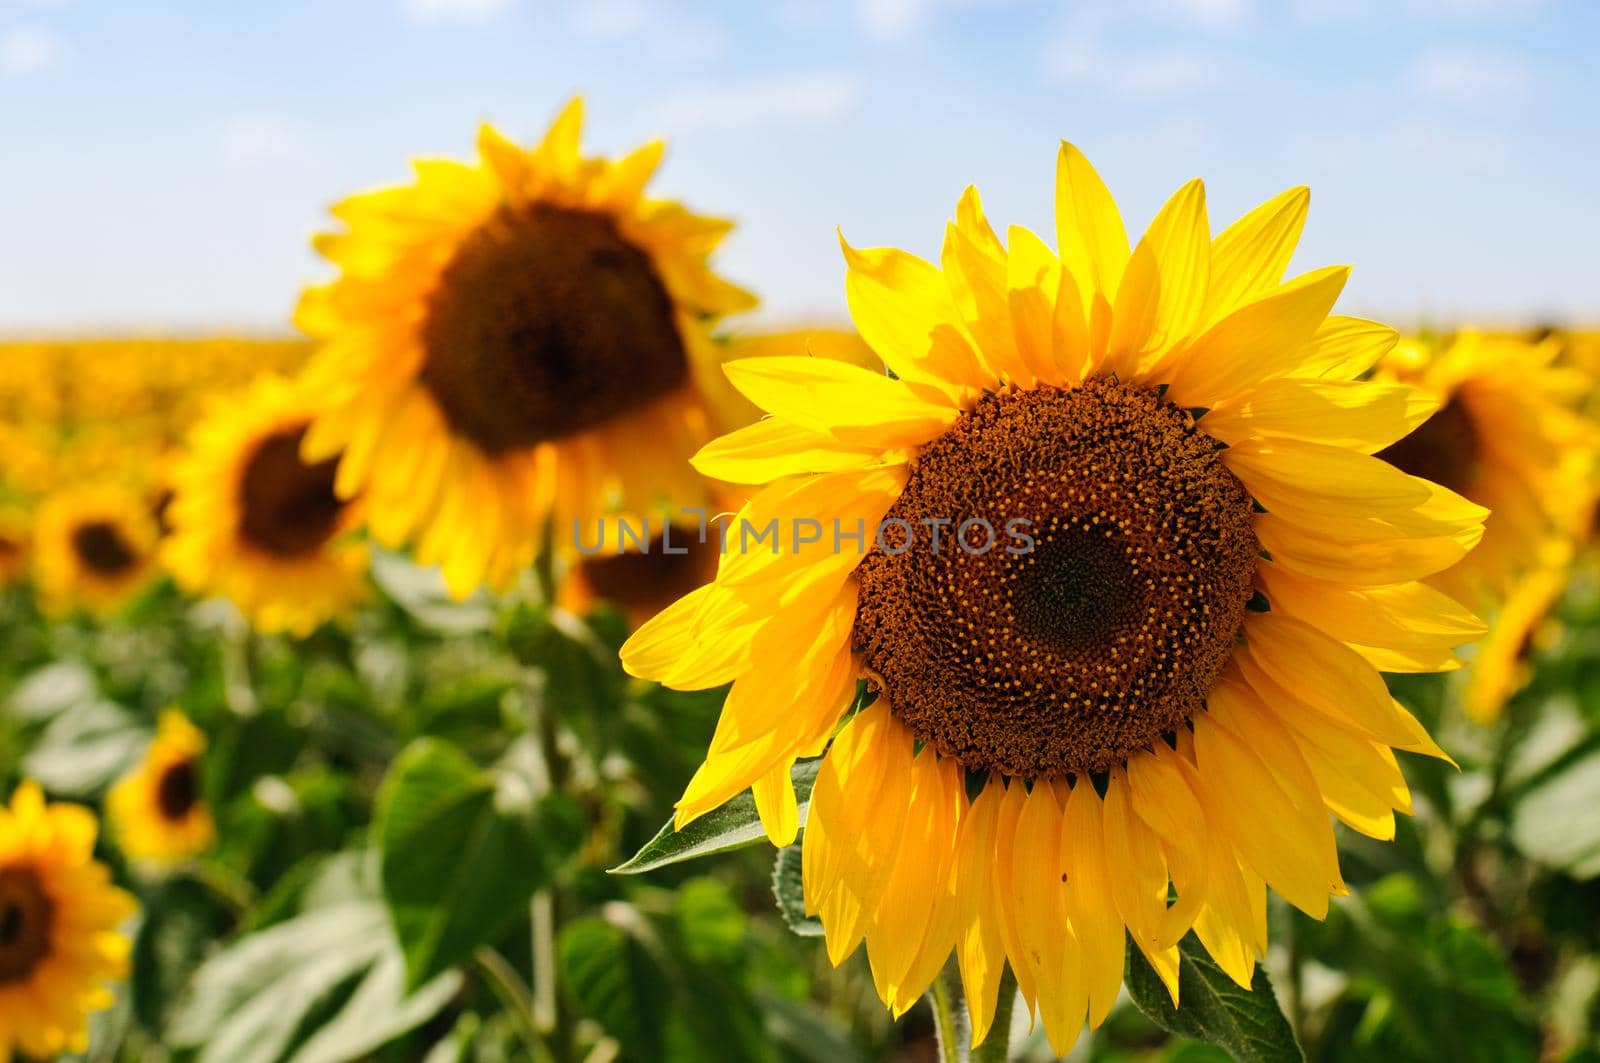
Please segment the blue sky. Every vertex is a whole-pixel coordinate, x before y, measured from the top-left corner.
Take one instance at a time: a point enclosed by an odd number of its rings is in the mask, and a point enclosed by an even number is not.
[[[657,133],[669,137],[668,162],[653,188],[741,222],[719,260],[724,272],[761,292],[771,321],[842,314],[842,271],[833,226],[859,245],[897,244],[931,257],[961,188],[976,182],[995,220],[1048,230],[1055,142],[1069,137],[1090,154],[1137,229],[1184,179],[1206,178],[1214,228],[1291,183],[1313,186],[1312,212],[1297,264],[1355,263],[1342,308],[1408,322],[1600,319],[1600,75],[1600,4],[1579,0],[710,0],[242,0],[182,3],[0,0],[0,332],[284,327],[299,286],[325,274],[306,246],[330,201],[349,191],[403,179],[409,156],[468,154],[476,124],[487,118],[521,139],[534,137],[571,92],[589,97],[589,147],[615,152]]]

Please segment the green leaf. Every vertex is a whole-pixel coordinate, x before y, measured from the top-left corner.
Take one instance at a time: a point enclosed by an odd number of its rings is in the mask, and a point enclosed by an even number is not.
[[[323,1063],[362,1056],[433,1017],[460,989],[459,974],[449,972],[407,997],[403,985],[404,962],[390,932],[383,905],[371,900],[349,902],[314,910],[238,941],[199,967],[167,1030],[171,1046],[198,1050],[198,1063]]]
[[[687,825],[683,831],[676,831],[671,820],[630,859],[610,871],[614,874],[639,874],[698,857],[740,848],[757,842],[765,836],[752,796],[748,791],[733,798],[722,806]],[[822,762],[819,758],[797,762],[792,769],[792,777],[803,826],[809,806],[811,791]]]
[[[426,737],[408,746],[396,759],[378,796],[375,831],[380,853],[381,882],[391,919],[405,956],[409,986],[416,986],[467,958],[477,946],[494,941],[542,883],[545,874],[532,829],[533,796],[527,781],[514,773],[483,771],[453,745]]]
[[[213,941],[227,931],[231,915],[225,903],[210,888],[193,878],[173,877],[161,883],[142,899],[142,916],[131,954],[130,993],[134,1015],[141,1026],[159,1039],[169,1011],[193,971],[198,967]]]
[[[807,1001],[794,1000],[771,991],[760,991],[758,995],[763,1015],[765,1034],[770,1042],[784,1050],[785,1057],[808,1063],[854,1063],[865,1058],[840,1024],[818,1006]]]
[[[1125,983],[1135,1004],[1151,1021],[1168,1032],[1223,1047],[1242,1063],[1276,1063],[1304,1060],[1288,1022],[1280,1008],[1265,970],[1257,964],[1250,991],[1245,991],[1213,962],[1192,931],[1180,943],[1179,991],[1180,1007],[1174,1008],[1165,986],[1130,938],[1127,944]]]
[[[121,706],[107,701],[89,701],[71,705],[54,717],[23,761],[23,772],[54,793],[86,798],[101,792],[136,763],[142,755],[151,737],[149,729]]]
[[[314,1007],[374,962],[391,940],[381,904],[358,902],[318,910],[245,938],[203,964],[191,983],[191,994],[180,1004],[167,1033],[174,1046],[200,1049],[200,1063],[276,1063],[293,1047],[301,1024]]]
[[[773,891],[779,913],[791,931],[800,936],[815,937],[823,935],[824,931],[819,918],[807,915],[804,909],[801,846],[797,844],[778,850],[773,871]]]
[[[86,666],[77,661],[60,661],[42,667],[31,673],[18,684],[6,700],[6,709],[15,719],[26,721],[45,721],[78,704],[95,700],[98,694],[94,676]]]
[[[676,916],[680,940],[689,959],[696,963],[724,967],[732,966],[742,956],[747,932],[747,917],[735,901],[727,886],[712,878],[696,878],[683,883],[676,892]]]
[[[661,1043],[661,1033],[666,1023],[672,986],[647,948],[634,934],[602,918],[581,918],[563,927],[558,939],[558,959],[562,983],[576,1000],[583,1012],[619,1041],[630,1058],[652,1058],[652,1049]]]
[[[395,1039],[428,1021],[457,995],[463,979],[459,971],[446,971],[407,997],[405,983],[405,962],[398,950],[387,950],[372,966],[333,1020],[322,1026],[292,1057],[292,1063],[337,1063],[365,1057]]]
[[[493,597],[481,590],[459,602],[450,596],[438,569],[418,566],[402,555],[391,551],[374,549],[371,556],[371,573],[380,590],[423,628],[442,633],[462,633],[486,630],[492,625],[494,618]]]
[[[1600,876],[1600,817],[1594,816],[1594,809],[1600,806],[1600,752],[1595,752],[1540,779],[1538,783],[1518,794],[1509,828],[1512,840],[1521,852],[1545,864],[1562,870],[1580,880]]]

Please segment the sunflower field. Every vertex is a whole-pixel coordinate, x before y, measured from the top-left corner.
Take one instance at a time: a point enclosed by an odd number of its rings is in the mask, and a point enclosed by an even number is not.
[[[650,191],[664,144],[590,154],[576,97],[531,145],[482,126],[473,158],[419,160],[403,182],[339,199],[313,245],[327,267],[278,336],[25,338],[0,346],[0,1062],[439,1063],[670,1061],[1596,1061],[1600,1049],[1600,332],[1541,326],[1401,330],[1336,311],[1349,267],[1289,268],[1310,208],[1303,186],[1214,223],[1201,180],[1178,187],[1145,228],[1131,227],[1087,155],[1066,141],[1027,175],[1055,225],[1041,234],[990,216],[970,186],[948,214],[937,261],[840,237],[847,317],[767,330],[717,255],[733,224]]]

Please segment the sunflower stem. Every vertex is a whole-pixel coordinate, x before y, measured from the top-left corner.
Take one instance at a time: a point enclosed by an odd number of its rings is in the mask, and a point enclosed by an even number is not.
[[[1008,963],[1002,966],[996,1009],[988,1036],[982,1044],[973,1050],[971,1057],[972,1063],[1006,1063],[1009,1059],[1009,1049],[1012,1013],[1018,990],[1016,979]]]
[[[558,1005],[555,989],[555,946],[554,901],[551,889],[535,891],[530,904],[530,912],[533,979],[532,983],[531,1016],[536,1029],[545,1037],[556,1031],[558,1022]]]
[[[933,1013],[939,1060],[943,1063],[967,1063],[968,1024],[958,976],[948,964],[934,980],[927,995]]]
[[[532,1059],[545,1063],[554,1059],[540,1032],[533,1014],[530,992],[510,963],[494,949],[485,946],[475,950],[474,959],[478,967],[486,976],[486,982],[495,996],[510,1015]]]

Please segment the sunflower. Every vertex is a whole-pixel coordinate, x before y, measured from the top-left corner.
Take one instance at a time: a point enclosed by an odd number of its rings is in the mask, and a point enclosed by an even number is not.
[[[341,497],[366,496],[372,535],[388,547],[411,543],[420,563],[441,565],[450,590],[461,596],[483,581],[501,588],[536,555],[550,523],[564,530],[573,519],[606,515],[638,522],[705,500],[704,488],[685,460],[710,434],[701,389],[719,386],[720,353],[707,330],[715,317],[753,305],[752,296],[711,273],[705,260],[732,225],[642,194],[664,150],[656,141],[614,162],[580,155],[581,102],[575,99],[562,111],[539,146],[523,151],[486,125],[478,136],[479,162],[419,161],[414,184],[356,196],[333,208],[347,231],[319,238],[317,248],[342,271],[335,283],[306,292],[296,316],[299,326],[323,344],[308,373],[326,404],[305,442],[309,461],[340,457],[336,487]]]
[[[1574,404],[1592,388],[1592,380],[1579,370],[1553,364],[1563,343],[1552,335],[1534,343],[1515,335],[1465,331],[1448,342],[1405,341],[1378,365],[1378,378],[1414,384],[1428,392],[1439,403],[1437,412],[1378,455],[1406,472],[1433,480],[1488,508],[1483,542],[1458,564],[1430,579],[1431,584],[1461,600],[1491,609],[1504,600],[1550,536],[1575,537],[1584,533],[1597,491],[1596,430],[1573,411]]]
[[[727,367],[731,381],[772,416],[703,447],[694,462],[707,476],[754,485],[715,579],[648,622],[622,649],[629,673],[688,690],[733,682],[707,757],[676,806],[680,827],[750,787],[770,840],[787,846],[800,828],[790,766],[827,751],[811,795],[802,859],[806,909],[820,915],[835,964],[864,942],[879,995],[897,1015],[911,1006],[955,951],[973,1015],[974,1044],[987,1037],[1006,964],[1059,1054],[1108,1013],[1121,985],[1126,930],[1177,999],[1178,941],[1191,928],[1228,975],[1245,986],[1266,946],[1265,887],[1317,918],[1344,891],[1329,814],[1368,836],[1390,838],[1411,801],[1393,750],[1445,755],[1387,691],[1377,669],[1431,671],[1455,664],[1454,648],[1482,631],[1474,616],[1419,580],[1457,562],[1481,536],[1482,507],[1370,456],[1430,416],[1436,403],[1417,388],[1358,380],[1398,339],[1381,324],[1329,315],[1348,269],[1324,268],[1281,282],[1304,220],[1308,192],[1290,189],[1211,238],[1200,181],[1182,187],[1131,252],[1113,199],[1083,155],[1063,144],[1055,186],[1059,254],[1023,228],[999,240],[970,188],[960,201],[937,267],[898,250],[844,248],[851,316],[893,375],[803,356],[742,360]]]
[[[113,997],[105,983],[126,975],[129,944],[116,928],[135,911],[132,897],[112,885],[106,868],[92,858],[98,825],[88,810],[72,805],[46,805],[38,785],[26,782],[14,792],[9,808],[0,804],[0,1063],[8,1063],[17,1051],[40,1059],[87,1050],[87,1015],[110,1005]]]
[[[1557,335],[1531,340],[1523,336],[1465,331],[1447,342],[1411,341],[1401,343],[1379,364],[1377,378],[1418,385],[1436,399],[1438,410],[1418,427],[1377,455],[1403,470],[1447,486],[1490,510],[1481,544],[1455,565],[1428,578],[1428,584],[1474,607],[1491,621],[1491,633],[1474,656],[1462,704],[1480,722],[1492,721],[1526,677],[1522,651],[1527,637],[1560,595],[1574,543],[1585,536],[1599,489],[1595,428],[1574,411],[1593,383],[1582,370],[1554,364],[1563,344]]]
[[[173,529],[162,555],[180,585],[192,592],[221,594],[233,600],[258,629],[304,637],[325,621],[346,611],[365,594],[367,550],[349,534],[359,517],[359,502],[342,500],[334,491],[336,460],[304,461],[300,450],[313,414],[312,396],[306,385],[266,374],[238,396],[217,401],[192,432],[188,449],[173,475],[174,497],[166,511]]]
[[[207,850],[216,839],[213,818],[201,792],[201,758],[206,746],[206,737],[175,709],[162,713],[157,732],[140,764],[113,787],[106,806],[118,843],[130,858],[161,864],[177,863]]]
[[[147,583],[153,571],[152,559],[157,529],[141,497],[111,483],[64,490],[45,499],[40,506],[34,531],[35,575],[44,607],[58,614],[76,605],[106,614],[121,606]]]

